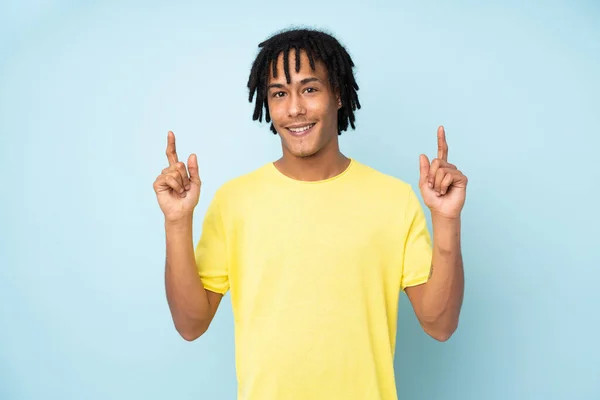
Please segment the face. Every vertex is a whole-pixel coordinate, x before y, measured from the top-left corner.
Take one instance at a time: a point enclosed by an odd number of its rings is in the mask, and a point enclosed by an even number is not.
[[[296,59],[295,51],[289,51],[289,68],[291,83],[287,83],[284,70],[283,53],[277,58],[277,78],[273,78],[271,66],[267,95],[269,111],[272,122],[282,141],[284,155],[291,155],[297,157],[310,157],[333,148],[337,151],[338,126],[337,113],[341,105],[329,82],[326,67],[322,62],[315,60],[315,71],[311,69],[308,57],[304,51],[300,52],[300,71],[296,73],[295,66]]]

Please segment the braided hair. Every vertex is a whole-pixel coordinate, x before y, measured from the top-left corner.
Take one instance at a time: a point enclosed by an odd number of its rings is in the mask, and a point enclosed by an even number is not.
[[[261,49],[253,63],[247,85],[249,90],[249,102],[252,102],[255,94],[256,98],[253,120],[262,121],[264,109],[266,123],[271,121],[267,100],[267,84],[269,77],[269,67],[272,67],[273,77],[277,78],[277,59],[282,52],[283,54],[284,71],[287,83],[291,82],[289,67],[289,51],[295,51],[295,71],[300,72],[300,50],[306,51],[311,69],[315,71],[315,61],[323,62],[327,70],[330,83],[335,92],[339,94],[342,106],[338,111],[338,135],[347,130],[349,124],[355,130],[355,118],[354,111],[361,108],[357,93],[359,89],[352,71],[354,64],[346,49],[332,36],[320,31],[308,29],[292,29],[277,34],[257,45]],[[271,122],[271,132],[278,134]]]

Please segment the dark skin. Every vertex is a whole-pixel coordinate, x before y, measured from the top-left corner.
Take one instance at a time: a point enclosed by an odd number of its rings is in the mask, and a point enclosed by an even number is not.
[[[279,56],[277,64],[278,70],[277,78],[273,77],[272,67],[268,83],[268,105],[273,124],[281,139],[282,147],[282,157],[273,164],[283,173],[297,180],[308,181],[323,180],[339,174],[348,167],[350,160],[340,152],[337,128],[337,111],[342,106],[337,94],[330,85],[326,68],[322,62],[317,61],[314,72],[310,67],[309,59],[303,50],[300,54],[301,60],[301,69],[297,74],[294,68],[290,68],[291,84],[286,82],[283,66],[283,55]],[[313,125],[310,131],[301,136],[294,135],[292,129]],[[295,51],[289,54],[289,65],[295,65]]]
[[[282,157],[273,163],[278,170],[291,178],[304,181],[324,180],[342,173],[349,165],[350,159],[341,153],[338,140],[337,112],[341,105],[338,94],[330,85],[326,68],[322,62],[315,61],[316,70],[312,70],[305,52],[301,52],[301,68],[299,72],[290,67],[291,83],[286,82],[281,55],[277,61],[278,77],[270,75],[268,83],[268,105],[272,121],[282,142]],[[430,209],[433,227],[433,251],[432,274],[427,283],[406,288],[406,293],[424,331],[437,340],[446,341],[457,328],[464,290],[464,279],[460,241],[461,225],[460,214],[465,202],[467,179],[456,166],[448,162],[448,147],[443,127],[438,127],[438,156],[431,163],[425,155],[420,155],[420,174],[419,187],[426,206]],[[169,132],[166,152],[169,164],[156,179],[154,187],[159,203],[164,214],[167,239],[166,288],[172,315],[177,329],[186,340],[193,340],[207,331],[223,296],[203,288],[195,269],[191,231],[193,210],[199,199],[201,182],[195,155],[190,156],[186,165],[177,158],[174,133]],[[295,52],[290,52],[289,66],[295,65]]]
[[[444,128],[440,126],[437,133],[438,156],[430,163],[426,155],[420,154],[420,172],[419,187],[424,203],[430,210],[433,229],[433,257],[430,278],[427,283],[406,288],[405,291],[424,331],[437,340],[442,341],[448,340],[457,328],[464,295],[464,275],[461,248],[461,213],[466,197],[467,177],[454,165],[448,162],[448,146]]]

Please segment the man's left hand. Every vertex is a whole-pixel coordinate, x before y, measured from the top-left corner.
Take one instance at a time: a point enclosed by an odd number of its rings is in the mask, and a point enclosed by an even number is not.
[[[466,190],[468,179],[455,165],[448,163],[448,147],[443,126],[439,126],[437,134],[438,142],[438,156],[430,163],[428,157],[422,153],[420,157],[420,175],[419,186],[424,203],[431,211],[432,217],[437,216],[452,219],[459,218],[466,199]]]

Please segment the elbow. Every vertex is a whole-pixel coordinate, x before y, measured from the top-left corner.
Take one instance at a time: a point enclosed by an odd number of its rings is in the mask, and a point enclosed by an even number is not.
[[[202,333],[189,332],[185,331],[179,331],[180,336],[185,340],[189,342],[192,342],[199,338],[201,335],[202,337]]]
[[[427,334],[434,339],[439,342],[445,342],[449,340],[453,335],[457,329],[458,325],[457,321],[447,322],[441,322],[430,324],[424,325],[423,328],[426,334]]]
[[[189,342],[193,342],[200,337],[208,330],[208,326],[202,325],[191,327],[176,327],[177,331],[181,337],[185,340]]]
[[[428,335],[439,342],[445,342],[449,340],[452,336],[454,332],[453,330],[443,330],[439,331],[433,331],[427,332]]]

